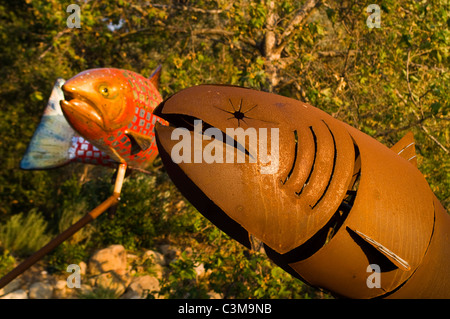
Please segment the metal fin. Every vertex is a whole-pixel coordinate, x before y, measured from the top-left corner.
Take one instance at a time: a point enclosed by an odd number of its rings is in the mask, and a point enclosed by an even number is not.
[[[159,90],[159,86],[161,71],[162,67],[161,63],[153,72],[149,78],[150,82],[154,85],[157,90]]]
[[[415,142],[414,137],[412,132],[409,132],[393,146],[391,148],[393,151],[417,167],[417,160],[415,152]]]
[[[356,234],[366,242],[376,249],[376,250],[382,254],[397,267],[405,271],[407,271],[411,270],[411,265],[410,267],[409,263],[399,256],[386,247],[368,236],[357,230],[351,229],[351,228],[347,226],[347,228]]]
[[[128,131],[126,134],[130,140],[131,142],[131,155],[137,154],[141,151],[147,150],[152,144],[154,140],[154,137],[141,134],[134,132]]]

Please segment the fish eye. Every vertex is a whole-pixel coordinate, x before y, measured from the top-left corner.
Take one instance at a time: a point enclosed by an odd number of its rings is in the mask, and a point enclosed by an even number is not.
[[[103,95],[101,96],[107,97],[109,96],[109,92],[108,88],[104,85],[103,85],[99,87],[99,92]]]

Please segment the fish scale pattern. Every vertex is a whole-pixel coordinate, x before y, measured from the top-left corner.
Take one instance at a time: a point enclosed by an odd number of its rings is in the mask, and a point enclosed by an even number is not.
[[[78,162],[93,164],[108,166],[112,165],[112,161],[110,157],[104,152],[100,150],[82,137],[76,136],[72,140],[72,146],[69,150],[70,158]]]

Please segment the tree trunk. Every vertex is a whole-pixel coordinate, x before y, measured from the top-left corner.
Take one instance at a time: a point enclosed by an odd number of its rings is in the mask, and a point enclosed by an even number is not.
[[[265,59],[265,71],[267,75],[266,91],[273,92],[281,80],[280,71],[286,66],[281,60],[281,54],[288,42],[293,35],[296,28],[303,23],[312,11],[321,4],[321,0],[306,0],[302,7],[295,13],[291,21],[289,22],[281,35],[276,33],[276,28],[278,16],[276,10],[276,2],[272,0],[268,0],[267,5],[268,11],[265,28],[265,33],[263,43],[263,56]]]
[[[273,92],[273,89],[278,85],[280,81],[278,72],[279,70],[277,65],[281,55],[276,49],[277,43],[277,38],[276,34],[275,29],[277,18],[275,10],[275,1],[268,1],[268,13],[266,23],[266,31],[264,39],[263,52],[264,56],[266,60],[265,69],[267,76],[267,81],[266,88],[269,92]]]

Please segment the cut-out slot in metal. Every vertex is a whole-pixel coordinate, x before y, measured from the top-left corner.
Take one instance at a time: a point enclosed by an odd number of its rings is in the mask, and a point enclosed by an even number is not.
[[[327,192],[328,189],[334,176],[335,167],[336,167],[337,152],[336,141],[334,135],[326,122],[322,120],[323,122],[326,126],[330,133],[332,137],[333,142],[334,150],[333,164],[331,174],[328,182],[326,186],[324,191],[321,196],[313,206],[310,207],[313,209],[314,209],[319,203],[323,198]]]
[[[304,189],[307,184],[308,184],[315,166],[316,159],[317,153],[317,137],[311,125],[309,128],[312,134],[314,143],[314,154],[313,163],[309,174],[302,188],[299,192],[295,192],[296,196],[300,196]]]
[[[274,258],[283,264],[294,263],[309,258],[327,244],[337,233],[341,228],[349,214],[351,210],[357,194],[360,174],[360,167],[357,167],[357,172],[353,174],[357,176],[356,180],[348,186],[347,195],[344,199],[339,207],[324,227],[322,228],[308,240],[298,247],[284,254],[279,254],[265,245],[266,251],[270,254],[270,258]],[[359,150],[356,144],[354,144],[355,152],[355,162],[359,161]],[[287,266],[286,271],[291,270]]]
[[[292,166],[287,176],[283,182],[281,183],[285,184],[291,176],[294,170],[296,163],[298,151],[298,133],[296,129],[294,132],[295,149],[294,147],[294,157]]]
[[[216,128],[213,126],[195,117],[186,115],[178,114],[170,114],[164,116],[164,119],[169,122],[170,126],[178,128],[184,128],[192,132],[196,131],[195,130],[195,121],[201,121],[201,134],[206,136],[213,137],[215,136],[204,131],[210,128]],[[220,131],[221,135],[222,142],[235,148],[239,151],[245,153],[245,155],[249,157],[254,159],[255,157],[247,148],[236,140],[221,130],[217,129],[217,131]]]

